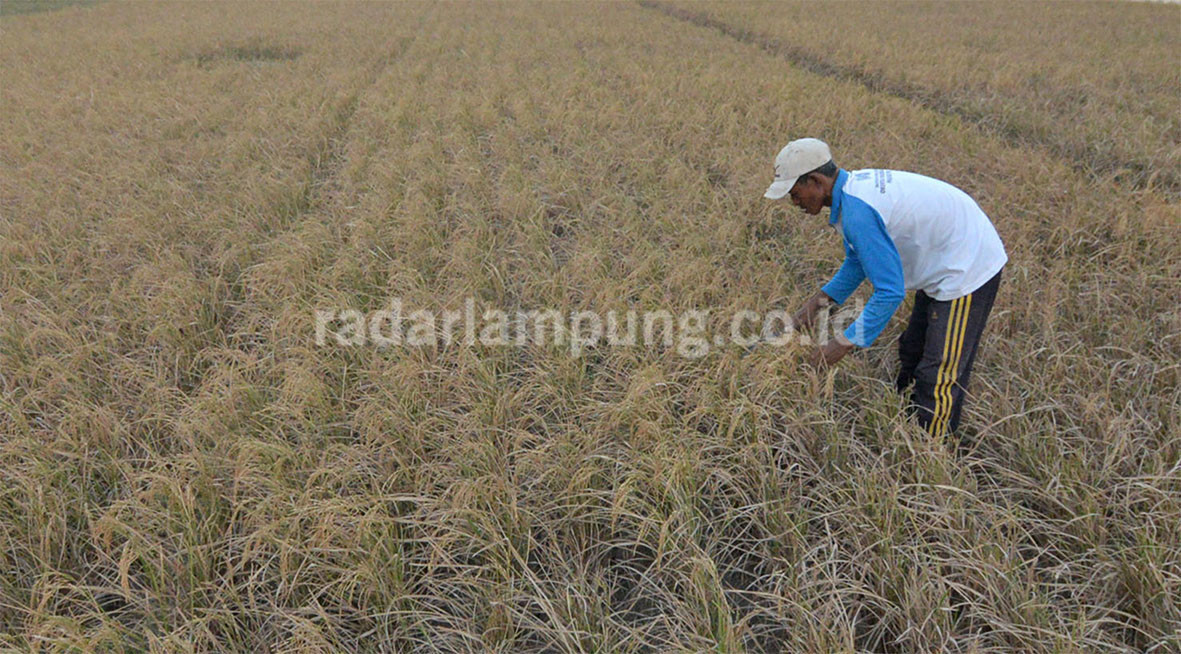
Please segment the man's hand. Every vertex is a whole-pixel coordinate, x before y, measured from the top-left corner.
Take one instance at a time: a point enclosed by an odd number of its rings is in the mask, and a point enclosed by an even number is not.
[[[830,306],[834,304],[830,297],[822,291],[819,291],[809,298],[805,303],[792,317],[793,326],[798,330],[806,330],[811,328],[815,320],[816,315],[823,310],[827,310]]]
[[[854,345],[840,336],[829,341],[815,349],[809,359],[809,363],[815,370],[822,370],[835,364],[847,354],[854,349]]]
[[[843,335],[839,334],[817,348],[810,356],[808,362],[813,368],[819,370],[835,364],[855,347],[852,343],[845,339]],[[817,291],[792,317],[794,328],[802,330],[811,328],[817,315],[822,311],[827,311],[834,303],[832,299],[822,291]]]

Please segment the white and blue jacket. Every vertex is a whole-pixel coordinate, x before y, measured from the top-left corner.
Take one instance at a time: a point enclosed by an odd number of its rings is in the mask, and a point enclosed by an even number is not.
[[[948,301],[971,293],[993,277],[1007,263],[1006,251],[991,221],[968,194],[945,182],[910,172],[876,169],[847,171],[840,169],[833,186],[830,222],[844,237],[845,259],[839,271],[821,290],[840,305],[868,278],[875,290],[858,319],[845,330],[845,337],[857,346],[866,347],[876,339],[902,302],[907,290],[921,290],[936,300]]]

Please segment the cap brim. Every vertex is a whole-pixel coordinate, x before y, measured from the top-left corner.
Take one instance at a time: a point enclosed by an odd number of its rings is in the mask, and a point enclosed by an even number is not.
[[[780,199],[788,194],[798,179],[775,181],[770,185],[764,195],[765,198],[772,199]]]

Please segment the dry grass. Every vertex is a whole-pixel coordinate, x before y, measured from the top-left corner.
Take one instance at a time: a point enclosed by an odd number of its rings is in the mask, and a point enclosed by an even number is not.
[[[1014,142],[1045,148],[1101,181],[1115,179],[1138,186],[1154,186],[1181,194],[1181,68],[1176,55],[1181,47],[1181,6],[1124,2],[1073,4],[1056,2],[982,3],[911,1],[873,3],[834,3],[819,12],[808,2],[654,2],[646,4],[689,20],[706,23],[823,73],[859,80],[867,85],[970,120]]]
[[[0,644],[35,651],[944,651],[977,652],[1175,651],[1181,644],[1181,425],[1178,206],[1164,194],[1097,183],[1063,160],[864,86],[793,69],[758,47],[635,5],[224,5],[114,4],[4,20],[0,202],[0,569]],[[503,308],[712,308],[716,313],[799,302],[835,267],[841,249],[822,222],[761,200],[772,154],[791,136],[824,135],[847,168],[879,164],[934,174],[968,189],[994,218],[1012,256],[976,374],[961,451],[908,425],[889,387],[898,320],[875,346],[820,377],[799,368],[796,351],[717,352],[695,361],[655,348],[598,348],[577,359],[551,348],[317,348],[311,343],[315,307],[379,308],[393,294],[415,307],[457,308],[466,296]]]

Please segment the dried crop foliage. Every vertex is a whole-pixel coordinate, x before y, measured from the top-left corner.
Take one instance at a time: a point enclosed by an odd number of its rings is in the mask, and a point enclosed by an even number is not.
[[[934,2],[830,3],[820,10],[810,2],[644,2],[648,6],[702,23],[826,74],[859,80],[875,89],[902,96],[945,113],[960,115],[1012,141],[1045,148],[1099,179],[1167,189],[1175,196],[1181,192],[1181,69],[1177,66],[1181,42],[1181,8],[1174,4],[1128,3],[993,2],[989,3]]]
[[[1178,207],[1166,193],[1098,183],[1062,158],[860,84],[795,69],[758,46],[632,4],[111,4],[5,19],[0,58],[3,93],[0,194],[0,569],[0,644],[40,651],[893,651],[1034,652],[1174,650],[1181,617],[1181,425]],[[761,199],[773,155],[787,138],[823,135],[844,167],[889,166],[933,174],[968,189],[995,220],[1012,257],[977,369],[961,447],[927,437],[909,423],[890,387],[897,320],[876,345],[820,376],[799,367],[801,349],[719,350],[695,360],[658,347],[597,347],[574,358],[566,348],[314,346],[316,308],[380,309],[395,295],[411,308],[456,309],[470,296],[482,307],[577,310],[710,308],[714,314],[798,303],[835,268],[841,248],[822,221]]]

